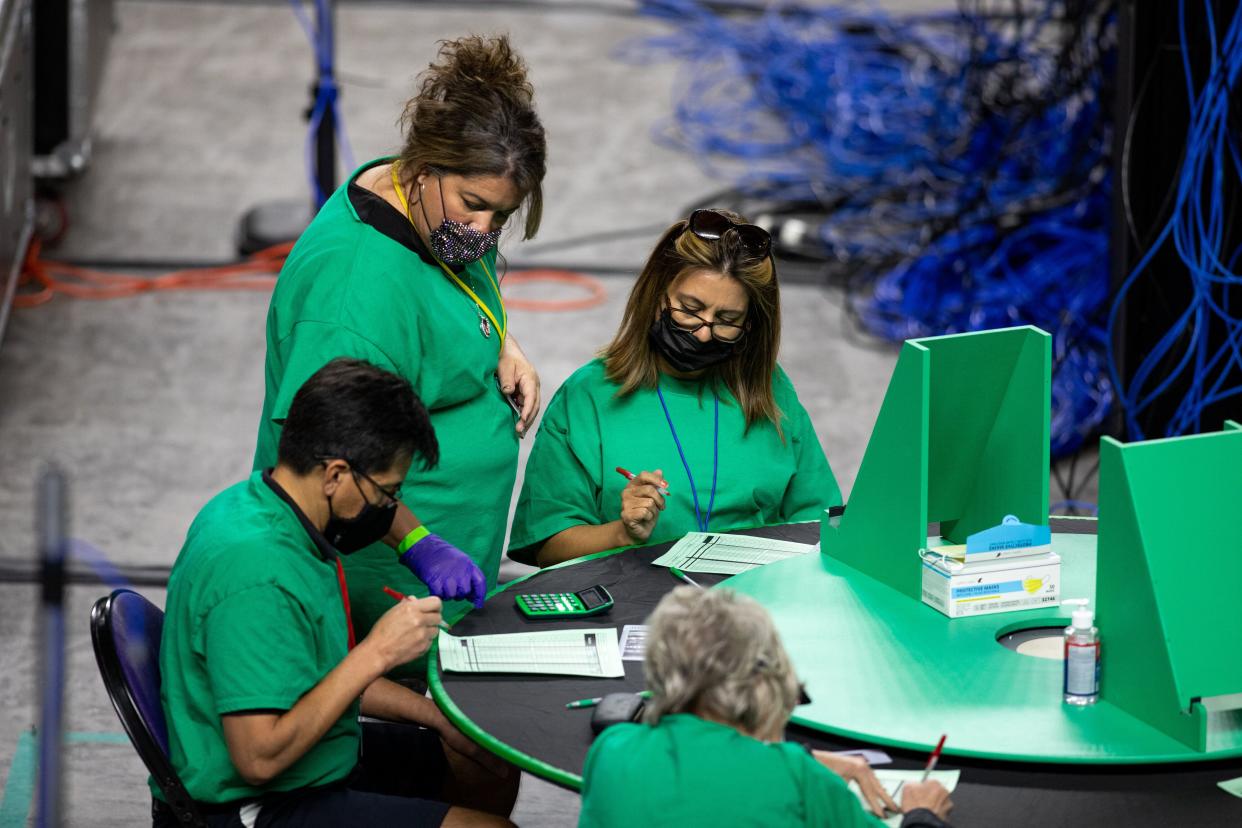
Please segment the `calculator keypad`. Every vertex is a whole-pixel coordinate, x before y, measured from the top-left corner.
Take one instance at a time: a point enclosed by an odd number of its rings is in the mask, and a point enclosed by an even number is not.
[[[529,594],[521,596],[527,608],[535,614],[551,614],[581,610],[584,606],[574,593],[553,593],[551,594]]]

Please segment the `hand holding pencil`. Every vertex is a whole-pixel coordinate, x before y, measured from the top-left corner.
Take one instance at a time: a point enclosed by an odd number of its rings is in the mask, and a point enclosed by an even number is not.
[[[438,635],[441,621],[441,600],[435,597],[417,598],[403,597],[379,619],[356,649],[372,650],[379,656],[385,672],[415,659],[426,653]]]
[[[902,787],[901,798],[902,812],[908,812],[920,808],[931,810],[939,819],[947,821],[948,815],[954,806],[948,792],[938,781],[928,779],[930,774],[937,764],[948,734],[942,736],[928,759],[921,781],[907,783]]]
[[[653,472],[642,471],[636,475],[619,466],[615,470],[628,479],[628,483],[621,493],[620,522],[625,536],[624,545],[645,543],[652,534],[660,513],[665,509],[665,498],[668,493],[668,487],[659,468]]]

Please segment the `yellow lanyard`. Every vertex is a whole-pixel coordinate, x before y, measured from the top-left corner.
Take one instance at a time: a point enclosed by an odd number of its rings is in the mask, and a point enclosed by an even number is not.
[[[501,317],[505,321],[503,325],[499,322],[486,303],[481,300],[472,289],[443,262],[436,258],[433,252],[433,257],[453,282],[473,300],[480,311],[488,318],[499,333],[501,350],[503,350],[507,329],[507,315],[496,279],[484,261],[480,260],[481,266],[491,282],[500,305]],[[409,204],[398,178],[397,169],[399,161],[394,161],[390,168],[393,185],[398,198],[412,227],[417,231],[411,216]]]

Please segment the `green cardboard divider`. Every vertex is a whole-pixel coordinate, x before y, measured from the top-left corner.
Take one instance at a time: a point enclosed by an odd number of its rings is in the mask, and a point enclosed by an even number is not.
[[[1051,336],[1035,327],[1023,327],[911,340],[904,342],[844,515],[821,520],[821,551],[917,600],[921,600],[921,571],[915,554],[926,545],[928,521],[941,521],[941,534],[949,543],[964,543],[969,534],[998,524],[1009,513],[1028,523],[1044,524],[1048,514]]]
[[[1099,531],[1096,602],[1101,635],[1101,698],[1200,752],[1207,749],[1207,714],[1198,699],[1242,692],[1242,646],[1237,630],[1242,629],[1242,524],[1236,504],[1242,488],[1242,428],[1232,421],[1223,432],[1124,444],[1106,436],[1101,443]]]

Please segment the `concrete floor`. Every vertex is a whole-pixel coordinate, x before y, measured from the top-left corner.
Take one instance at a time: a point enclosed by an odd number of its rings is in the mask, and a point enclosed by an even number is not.
[[[183,293],[93,303],[60,298],[45,307],[14,312],[0,352],[0,439],[5,460],[0,491],[0,558],[31,556],[33,485],[37,472],[49,460],[66,469],[72,483],[72,530],[121,563],[170,565],[194,514],[211,495],[248,473],[262,392],[264,293]],[[54,255],[79,259],[176,260],[229,258],[237,219],[247,207],[272,198],[301,197],[305,190],[301,112],[311,67],[305,40],[286,4],[132,1],[117,3],[119,24],[104,84],[92,168],[64,190],[73,225]],[[691,161],[651,142],[651,127],[668,112],[675,64],[630,65],[609,57],[627,39],[662,32],[659,23],[615,11],[583,11],[565,3],[453,10],[449,4],[347,3],[340,6],[338,43],[345,118],[359,160],[391,150],[400,139],[394,123],[417,71],[431,58],[434,41],[468,32],[508,31],[529,62],[550,144],[542,244],[617,228],[669,223],[680,216],[681,207],[724,186],[705,177]],[[894,360],[892,348],[872,346],[846,327],[839,297],[812,286],[789,285],[784,291],[785,331],[781,360],[800,391],[844,491],[851,487]],[[23,735],[36,720],[35,587],[0,583],[0,791],[0,828],[26,824],[23,779],[30,760]],[[66,749],[67,825],[140,824],[149,819],[144,770],[130,747],[113,736],[84,735]],[[545,398],[614,331],[631,279],[604,276],[607,302],[576,314],[512,311],[512,329],[541,371]],[[98,678],[86,628],[90,605],[105,589],[79,586],[69,589],[68,730],[84,734],[118,734],[120,729]],[[537,256],[511,239],[501,243],[510,258],[637,268],[656,235]],[[520,825],[576,825],[577,796],[527,776],[514,817]],[[550,296],[541,288],[522,287],[513,296]],[[506,577],[524,569],[505,563]],[[601,4],[623,12],[628,3]],[[145,589],[160,604],[162,592]]]

